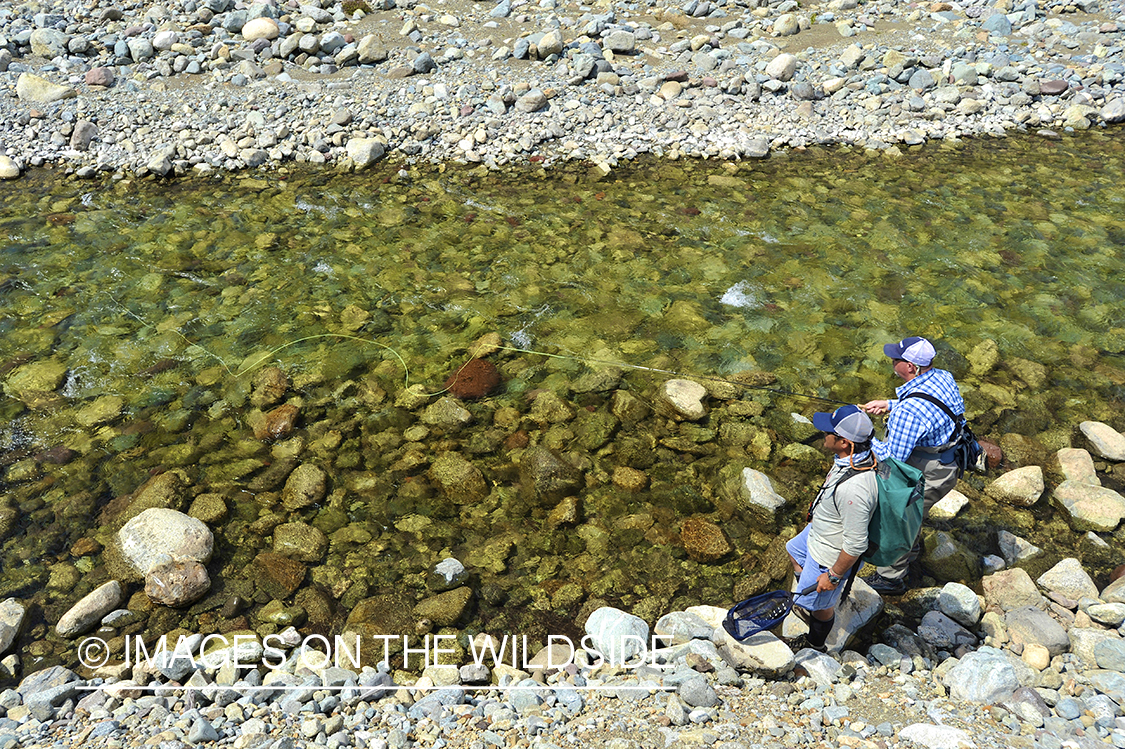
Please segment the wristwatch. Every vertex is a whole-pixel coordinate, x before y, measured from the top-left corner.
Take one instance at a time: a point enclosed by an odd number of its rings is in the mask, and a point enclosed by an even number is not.
[[[836,575],[829,569],[826,573],[831,584],[835,586],[840,584],[842,578]]]

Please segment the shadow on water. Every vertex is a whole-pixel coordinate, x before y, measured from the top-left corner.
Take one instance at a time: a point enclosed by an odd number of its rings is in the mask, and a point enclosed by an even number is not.
[[[31,611],[19,645],[27,664],[75,661],[72,648],[49,628],[78,598],[113,576],[126,582],[137,621],[109,634],[254,630],[263,635],[297,622],[304,632],[418,633],[430,628],[573,635],[587,612],[606,602],[628,608],[652,623],[663,613],[697,603],[726,604],[779,583],[789,567],[781,542],[793,532],[826,465],[815,434],[789,414],[810,415],[821,403],[709,381],[708,414],[695,422],[672,418],[658,406],[658,389],[668,375],[582,362],[591,359],[718,377],[851,402],[887,395],[894,384],[880,345],[912,333],[936,340],[941,365],[957,374],[978,433],[1003,445],[1011,466],[1039,464],[1056,483],[1055,450],[1085,444],[1076,425],[1091,418],[1125,430],[1125,261],[1122,257],[1125,141],[1113,131],[1054,141],[1017,139],[923,149],[898,159],[846,150],[795,153],[742,164],[641,163],[595,182],[576,166],[500,175],[464,168],[400,173],[390,166],[362,175],[233,176],[213,181],[64,183],[36,173],[0,196],[0,371],[3,383],[0,597],[17,596]],[[203,519],[216,536],[209,594],[182,610],[153,605],[141,592],[141,579],[115,558],[115,534],[125,521],[151,505],[173,507]],[[974,501],[957,519],[936,524],[978,551],[997,552],[996,531],[1004,528],[1048,550],[1030,569],[1077,554],[1100,580],[1122,559],[1122,532],[1102,532],[1097,542],[1071,530],[1045,498],[1030,509],[998,505],[973,477],[959,487]],[[563,359],[504,349],[491,355],[503,384],[487,398],[457,402],[436,394],[479,338],[495,332],[509,346],[577,357]],[[773,520],[749,512],[730,485],[744,466],[766,471],[789,505]],[[442,597],[428,571],[447,555],[467,565],[469,598]],[[318,467],[309,505],[293,498],[296,467]],[[1122,489],[1120,467],[1100,465],[1103,484]],[[297,414],[288,425],[278,415],[281,405]]]

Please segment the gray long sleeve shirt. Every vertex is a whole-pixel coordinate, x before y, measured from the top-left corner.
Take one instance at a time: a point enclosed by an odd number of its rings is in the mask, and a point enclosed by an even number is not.
[[[868,543],[868,526],[878,501],[878,489],[874,470],[865,471],[841,481],[848,467],[835,462],[828,474],[822,494],[814,509],[808,536],[808,551],[815,562],[830,568],[835,563],[841,550],[858,557],[866,550]]]

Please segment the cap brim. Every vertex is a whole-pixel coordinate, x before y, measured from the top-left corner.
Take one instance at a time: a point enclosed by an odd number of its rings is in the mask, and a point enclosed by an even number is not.
[[[814,414],[812,421],[815,428],[821,432],[830,433],[834,433],[835,429],[832,420],[832,416],[830,413],[818,412]]]
[[[893,359],[901,358],[902,350],[897,343],[884,344],[883,350],[886,356]]]

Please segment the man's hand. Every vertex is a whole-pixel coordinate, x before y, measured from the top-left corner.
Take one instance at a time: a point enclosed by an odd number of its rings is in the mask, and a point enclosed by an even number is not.
[[[835,590],[837,585],[832,583],[829,578],[827,573],[821,573],[817,580],[817,592],[820,593]]]
[[[888,413],[890,409],[888,400],[872,400],[865,404],[858,406],[864,411],[869,414],[880,415]]]

